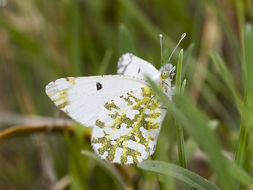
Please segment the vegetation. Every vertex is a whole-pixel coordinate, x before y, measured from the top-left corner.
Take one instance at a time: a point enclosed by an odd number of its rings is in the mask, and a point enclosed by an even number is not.
[[[148,0],[110,0],[106,1],[94,0],[64,0],[56,1],[28,0],[24,1],[0,0],[0,176],[0,189],[17,190],[50,189],[54,190],[67,189],[71,190],[96,189],[184,189],[233,190],[251,189],[253,185],[252,145],[253,129],[253,0],[235,1],[225,0],[221,1],[209,0],[190,1],[184,0]],[[171,103],[150,79],[147,79],[168,111],[159,138],[155,154],[150,159],[135,166],[113,165],[101,160],[94,154],[90,144],[90,129],[71,121],[53,105],[44,92],[45,85],[59,77],[116,74],[117,60],[124,52],[130,52],[150,62],[159,69],[160,61],[159,33],[164,34],[164,57],[168,58],[183,32],[187,35],[180,45],[181,51],[177,50],[170,62],[178,68],[174,82],[176,92]]]

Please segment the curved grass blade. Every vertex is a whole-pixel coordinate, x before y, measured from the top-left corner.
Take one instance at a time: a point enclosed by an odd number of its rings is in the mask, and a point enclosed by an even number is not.
[[[89,151],[84,150],[80,152],[82,153],[82,154],[89,157],[90,158],[94,160],[98,163],[99,166],[105,170],[103,171],[106,171],[108,175],[110,175],[113,180],[116,184],[120,190],[124,190],[126,189],[124,184],[122,180],[113,168],[108,164],[104,161],[102,160],[93,153]]]
[[[161,174],[168,176],[171,176],[178,180],[186,183],[187,184],[200,190],[218,190],[218,187],[214,184],[210,183],[209,181],[202,177],[188,170],[176,165],[160,161],[145,161],[143,162],[138,164],[138,167],[143,169],[149,171]]]
[[[168,111],[183,128],[187,131],[190,136],[192,136],[199,145],[205,152],[209,158],[210,164],[217,176],[218,181],[221,188],[225,190],[232,190],[232,182],[231,175],[226,165],[225,159],[221,153],[221,149],[220,145],[217,140],[208,123],[208,119],[206,117],[187,97],[177,93],[174,95],[173,100],[175,104],[170,103],[167,97],[155,84],[151,79],[147,79],[151,86],[154,90],[158,96],[160,100],[167,109]]]
[[[224,81],[229,88],[233,95],[237,105],[239,111],[241,112],[242,104],[242,102],[239,95],[238,94],[234,83],[233,78],[225,64],[220,56],[215,52],[211,52],[210,55],[211,58],[214,64],[220,73]]]
[[[227,160],[227,162],[228,168],[231,174],[231,178],[232,177],[237,180],[244,185],[249,186],[253,184],[253,178],[239,166],[235,163],[229,160]]]

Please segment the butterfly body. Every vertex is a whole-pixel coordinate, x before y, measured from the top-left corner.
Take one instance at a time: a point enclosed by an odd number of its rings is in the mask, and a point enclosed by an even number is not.
[[[171,82],[175,68],[168,64],[162,67],[160,71],[156,69],[153,65],[131,54],[127,53],[120,58],[118,65],[117,75],[111,75],[84,77],[76,77],[62,78],[50,83],[46,87],[46,93],[57,106],[75,120],[85,126],[89,126],[93,127],[92,132],[91,143],[94,150],[100,157],[114,163],[129,164],[137,163],[146,159],[154,153],[155,147],[160,130],[162,122],[166,114],[166,110],[162,108],[160,103],[154,93],[145,80],[147,76],[157,83],[171,100],[172,94]]]

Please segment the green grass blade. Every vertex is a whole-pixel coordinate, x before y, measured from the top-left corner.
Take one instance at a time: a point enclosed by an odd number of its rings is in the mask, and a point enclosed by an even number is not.
[[[186,78],[187,75],[187,80],[191,79],[193,74],[195,71],[196,61],[194,57],[194,52],[196,48],[194,43],[191,43],[184,52],[184,67],[182,69],[182,75],[181,73],[182,78]]]
[[[111,48],[108,48],[106,51],[106,52],[101,63],[101,65],[97,74],[99,75],[103,75],[107,73],[106,72],[108,68],[112,57],[113,51]]]
[[[231,189],[232,185],[231,177],[228,170],[224,165],[225,160],[224,159],[221,153],[221,148],[213,132],[212,131],[207,119],[196,107],[193,103],[189,101],[189,99],[180,95],[179,96],[175,96],[175,101],[179,106],[182,110],[183,114],[187,117],[188,122],[183,122],[182,124],[191,136],[193,136],[198,143],[201,148],[205,151],[208,156],[210,160],[210,163],[217,176],[220,185],[222,189]],[[176,118],[180,120],[180,117]]]
[[[186,86],[187,81],[188,80],[184,79],[181,87],[181,91],[183,94]]]
[[[235,163],[241,166],[244,164],[246,149],[248,142],[248,135],[246,129],[247,128],[248,128],[251,135],[253,131],[251,126],[249,123],[251,120],[249,114],[250,116],[251,111],[243,105],[241,100],[239,96],[236,91],[231,74],[230,73],[221,58],[217,54],[213,52],[211,55],[212,60],[219,69],[225,82],[230,89],[236,101],[237,106],[241,114],[242,120],[242,122],[240,128],[240,134],[238,142],[238,145],[235,156]],[[248,99],[248,95],[252,96],[252,92],[248,93],[248,89],[252,89],[251,84],[252,86],[252,78],[248,79],[248,76],[252,77],[252,51],[253,46],[252,37],[249,37],[253,34],[247,33],[248,31],[246,28],[245,35],[245,58],[246,64],[243,64],[243,72],[245,87],[245,101],[247,105]],[[247,63],[248,62],[250,66],[248,68]],[[236,187],[240,187],[238,183]],[[249,60],[247,62],[247,59],[251,59]]]
[[[238,166],[242,167],[247,168],[247,163],[245,163],[245,160],[248,160],[246,156],[246,155],[250,155],[245,151],[252,151],[248,149],[247,150],[248,143],[249,135],[251,136],[253,135],[253,130],[252,126],[253,122],[251,118],[252,118],[253,110],[253,94],[252,96],[253,90],[252,80],[253,68],[252,64],[253,58],[252,54],[253,46],[253,35],[252,26],[248,25],[247,24],[244,35],[244,41],[241,43],[244,45],[243,50],[243,56],[242,61],[243,59],[242,67],[244,83],[244,105],[243,110],[241,114],[242,120],[240,129],[240,133],[238,143],[238,145],[235,156],[235,162]],[[236,186],[237,189],[241,189],[243,187],[238,182]]]
[[[245,87],[246,102],[248,107],[251,109],[253,109],[253,70],[253,52],[252,54],[253,48],[253,30],[251,25],[247,25],[245,31],[245,38],[244,42],[245,46],[245,68],[243,68],[243,72]]]
[[[248,135],[246,131],[246,129],[244,125],[241,125],[240,128],[240,133],[238,141],[237,149],[235,153],[235,163],[242,167],[242,166],[244,162],[244,158],[246,149],[248,142]]]
[[[178,153],[180,166],[183,166],[181,167],[186,168],[186,161],[185,154],[184,141],[184,137],[183,128],[181,126],[177,125],[176,124],[177,139]]]
[[[102,160],[93,153],[89,151],[84,150],[80,152],[82,153],[82,154],[89,157],[90,158],[96,161],[96,163],[104,169],[104,171],[106,171],[108,175],[112,176],[111,177],[117,185],[120,190],[124,190],[126,189],[124,184],[122,180],[113,168],[108,164],[104,161]]]
[[[79,28],[80,26],[80,19],[78,1],[76,0],[71,1],[72,5],[71,6],[71,34],[70,32],[71,38],[71,59],[73,66],[73,70],[75,75],[81,75],[82,71],[81,61],[80,36]]]
[[[70,174],[73,178],[70,189],[84,190],[88,189],[88,184],[83,180],[88,178],[88,170],[86,169],[89,163],[85,157],[84,159],[80,153],[80,149],[81,145],[79,140],[76,135],[73,141],[69,135],[69,134],[66,133],[65,136],[66,144],[68,148],[69,154],[69,172]],[[75,128],[79,128],[77,124]]]
[[[186,162],[188,163],[196,150],[199,146],[198,145],[192,138],[188,138],[186,142],[185,143],[185,148]],[[209,123],[212,128],[212,130],[216,130],[214,129],[216,128],[218,124],[217,125],[216,121],[211,122],[211,120]]]
[[[253,178],[246,172],[240,167],[235,163],[231,161],[227,160],[227,162],[228,168],[230,172],[232,177],[237,180],[241,183],[247,186],[249,186],[253,184]]]
[[[143,169],[149,171],[161,174],[168,176],[171,176],[177,179],[178,180],[183,182],[191,186],[200,190],[218,190],[218,187],[214,184],[210,183],[209,181],[202,177],[188,170],[176,165],[160,161],[145,161],[143,162],[138,164],[138,167]]]
[[[126,27],[124,26],[126,25],[121,24],[119,30],[119,54],[121,55],[128,52],[133,53],[135,53],[136,52],[134,42],[130,33]]]
[[[221,147],[212,131],[207,119],[205,115],[198,110],[196,106],[186,97],[180,94],[175,94],[173,99],[178,107],[177,107],[169,102],[167,96],[163,94],[161,90],[156,86],[154,82],[149,79],[148,78],[148,82],[152,85],[151,86],[157,94],[160,100],[166,107],[169,112],[176,120],[180,124],[181,124],[191,137],[193,137],[195,141],[199,144],[200,148],[202,148],[209,158],[210,164],[217,176],[218,181],[221,189],[228,190],[232,190],[232,183],[231,176],[226,165],[225,160],[221,152]]]
[[[181,167],[186,168],[186,163],[184,147],[184,136],[182,127],[177,124],[176,125],[177,139],[178,153],[180,166],[183,166]],[[178,60],[176,76],[176,87],[177,91],[181,92],[181,75],[182,71],[183,53],[183,49],[181,49]]]
[[[176,78],[176,87],[179,91],[181,87],[181,75],[182,69],[183,55],[183,49],[181,49],[179,55],[177,67]]]
[[[236,118],[231,114],[229,110],[227,110],[223,103],[217,98],[216,93],[216,92],[207,85],[204,85],[202,89],[202,96],[206,103],[208,105],[213,109],[220,118],[222,118],[221,122],[223,122],[224,121],[230,129],[237,129],[238,127],[238,122],[236,122]]]
[[[188,139],[185,143],[185,151],[186,161],[188,164],[191,159],[194,153],[198,147],[198,145],[192,138],[188,138]]]
[[[248,158],[250,154],[251,150],[247,148],[249,139],[249,134],[252,139],[253,133],[253,122],[252,118],[253,110],[253,82],[252,84],[253,76],[253,56],[252,52],[253,48],[253,32],[252,27],[251,25],[247,25],[244,33],[245,34],[241,33],[242,39],[244,35],[244,41],[242,41],[243,47],[243,62],[242,66],[244,83],[244,107],[241,117],[242,115],[242,122],[240,130],[240,134],[239,139],[238,146],[235,157],[235,163],[240,166],[245,168],[247,170],[249,167]],[[242,189],[241,183],[237,183],[237,189]]]
[[[233,79],[228,69],[223,61],[219,55],[215,52],[211,52],[210,55],[213,62],[223,78],[224,81],[231,91],[233,95],[236,102],[237,106],[239,110],[240,111],[242,107],[242,103],[240,98],[236,90]]]

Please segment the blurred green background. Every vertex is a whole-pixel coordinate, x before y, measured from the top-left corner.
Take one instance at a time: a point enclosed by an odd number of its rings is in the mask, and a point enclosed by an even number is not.
[[[40,133],[29,132],[29,126],[45,126],[49,128],[57,118],[67,118],[66,114],[60,113],[46,95],[44,89],[46,84],[60,77],[97,75],[106,74],[116,74],[117,61],[123,53],[130,52],[150,62],[159,69],[160,63],[159,33],[164,35],[165,56],[168,57],[183,32],[187,35],[170,61],[176,66],[179,49],[184,48],[182,79],[187,79],[186,94],[199,109],[206,115],[224,154],[234,161],[235,154],[241,151],[241,156],[236,163],[243,167],[249,174],[253,173],[251,162],[251,150],[244,152],[248,146],[249,137],[246,131],[240,133],[241,120],[237,102],[234,98],[235,93],[231,92],[231,84],[241,98],[246,94],[244,80],[253,73],[252,69],[242,66],[245,62],[244,33],[246,23],[252,24],[253,18],[253,0],[240,1],[234,0],[135,0],[61,0],[57,1],[43,0],[0,0],[0,183],[0,189],[19,190],[50,189],[54,190],[67,189],[118,189],[113,179],[97,162],[79,152],[84,149],[91,150],[90,141],[90,130],[75,124],[75,132],[69,134],[63,130],[59,133],[45,129]],[[182,189],[183,185],[172,178],[163,180],[163,177],[140,169],[135,166],[127,166],[113,165],[112,167],[118,172],[128,189]],[[185,136],[185,151],[188,168],[216,184],[217,180],[211,168],[205,153],[198,148],[199,144],[186,131]],[[156,153],[152,158],[178,164],[176,130],[173,118],[169,115],[165,121],[158,142]],[[3,140],[1,131],[17,125],[27,127],[28,132],[15,134]],[[224,62],[231,78],[214,63],[215,59]],[[246,63],[247,57],[253,50],[246,47]],[[242,74],[245,68],[249,69],[248,75]],[[249,111],[248,122],[253,112]],[[71,121],[63,121],[64,125]],[[231,79],[228,83],[225,79]]]

